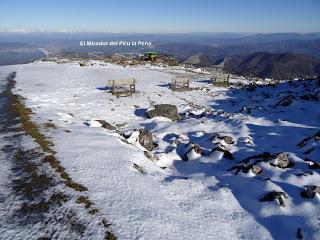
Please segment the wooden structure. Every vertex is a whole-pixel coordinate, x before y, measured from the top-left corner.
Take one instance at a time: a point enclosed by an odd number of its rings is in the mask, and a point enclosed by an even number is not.
[[[190,78],[185,76],[177,76],[172,79],[171,88],[173,91],[182,90],[188,90],[189,88],[190,82]]]
[[[217,86],[224,87],[229,85],[230,76],[228,74],[227,77],[223,76],[218,76],[216,75],[212,77],[211,80],[213,84],[213,85]]]
[[[158,56],[157,52],[152,52],[152,51],[150,52],[144,52],[144,60],[150,61],[154,61],[156,60]]]
[[[111,88],[111,92],[112,94],[117,96],[118,97],[121,95],[128,96],[135,92],[135,86],[136,82],[135,78],[127,78],[127,79],[109,80],[108,81],[108,87]]]

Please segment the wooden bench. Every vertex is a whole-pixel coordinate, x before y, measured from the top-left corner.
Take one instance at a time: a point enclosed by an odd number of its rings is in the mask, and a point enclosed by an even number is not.
[[[111,92],[112,94],[117,96],[118,98],[121,94],[125,94],[125,96],[128,96],[135,92],[135,86],[136,82],[135,78],[129,78],[125,79],[109,80],[108,81],[108,87],[111,88]]]
[[[229,81],[230,77],[228,74],[227,77],[221,76],[213,76],[211,79],[211,80],[213,84],[213,85],[217,86],[224,87],[229,85]]]
[[[174,91],[179,90],[183,90],[187,89],[188,91],[190,83],[190,78],[189,78],[185,76],[177,76],[172,79],[171,88]]]

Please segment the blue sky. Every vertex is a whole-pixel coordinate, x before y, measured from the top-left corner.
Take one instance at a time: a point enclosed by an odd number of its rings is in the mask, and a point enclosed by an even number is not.
[[[79,0],[75,1],[71,0],[0,0],[0,29],[23,29],[56,30],[67,29],[71,30],[100,31],[135,32],[303,32],[320,32],[320,0],[155,0]]]

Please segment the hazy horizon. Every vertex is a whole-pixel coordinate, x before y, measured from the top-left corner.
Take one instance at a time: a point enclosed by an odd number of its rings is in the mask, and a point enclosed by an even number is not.
[[[287,0],[279,1],[273,0],[265,1],[245,0],[241,1],[229,0],[224,1],[212,0],[185,1],[179,0],[164,0],[160,2],[156,2],[145,0],[136,1],[124,0],[119,2],[98,0],[86,1],[64,1],[60,0],[50,1],[31,0],[27,1],[10,0],[2,0],[0,6],[2,13],[0,17],[0,30],[12,32],[78,32],[101,33],[217,33],[305,33],[320,32],[320,17],[318,13],[320,9],[320,2],[315,0],[300,1],[296,0]]]

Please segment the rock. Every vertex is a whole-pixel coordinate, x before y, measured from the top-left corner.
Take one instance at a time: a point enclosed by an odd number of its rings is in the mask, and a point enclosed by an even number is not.
[[[130,135],[121,134],[125,139],[126,137],[125,142],[135,145],[138,141],[143,148],[150,151],[153,150],[153,137],[151,131],[145,129],[141,129],[137,130],[136,129],[132,131]]]
[[[310,165],[309,166],[310,169],[320,169],[320,163],[318,162],[312,161],[312,164]]]
[[[153,137],[151,131],[144,129],[139,129],[139,142],[141,146],[150,151],[153,149]]]
[[[320,194],[320,186],[306,186],[304,191],[301,192],[301,196],[304,198],[306,198],[310,199],[314,198],[316,193]]]
[[[250,169],[250,171],[254,174],[257,175],[261,173],[262,171],[261,167],[260,167],[256,165],[250,165],[246,163],[242,163],[244,164],[234,166],[227,171],[231,171],[236,170],[235,174],[237,175],[240,171],[244,173],[248,173]]]
[[[253,165],[251,168],[251,172],[256,175],[260,174],[262,172],[262,168],[256,165]]]
[[[285,97],[280,100],[276,105],[277,106],[286,106],[284,107],[291,105],[293,101],[294,97],[295,96],[289,95]]]
[[[261,154],[250,156],[241,161],[242,162],[246,162],[247,164],[250,160],[254,159],[258,159],[254,162],[256,163],[260,162],[264,161],[262,162],[267,162],[273,159],[275,159],[276,156],[275,155],[268,152],[264,152]],[[273,165],[275,165],[274,163]]]
[[[189,138],[187,133],[180,133],[177,137],[177,143],[185,143],[190,140],[189,139]]]
[[[202,154],[202,150],[199,144],[193,144],[193,149],[194,149],[196,153],[201,154]]]
[[[252,113],[252,108],[248,107],[242,107],[240,111],[241,112]]]
[[[273,191],[268,193],[265,196],[258,201],[262,202],[278,200],[279,204],[279,206],[284,207],[285,207],[284,200],[283,198],[287,198],[287,197],[286,193],[282,192]]]
[[[252,145],[250,146],[254,145],[253,139],[248,137],[247,138],[246,137],[244,141],[246,145]]]
[[[234,159],[232,154],[229,150],[222,146],[219,146],[217,147],[211,151],[211,153],[215,151],[219,151],[224,153],[224,154],[223,156],[228,159],[231,160],[233,160]]]
[[[148,118],[152,118],[157,117],[159,116],[168,118],[174,121],[180,119],[180,116],[179,116],[177,107],[175,105],[167,104],[158,104],[160,105],[155,105],[155,108],[152,110],[147,111],[146,116]]]
[[[193,160],[198,159],[200,158],[202,153],[202,149],[201,149],[200,145],[196,144],[188,143],[185,149],[186,151],[186,152],[182,158],[183,161]]]
[[[104,120],[94,120],[98,122],[103,126],[100,127],[102,127],[109,130],[116,130],[116,127],[115,127],[109,123]]]
[[[286,153],[281,153],[277,155],[275,165],[279,167],[280,168],[286,168],[290,166],[290,162],[288,156],[288,154]]]
[[[122,128],[126,126],[128,124],[126,123],[119,123],[115,125],[117,128]]]
[[[297,239],[300,239],[298,240],[303,239],[302,231],[300,227],[298,227],[297,230],[296,235]]]
[[[256,83],[252,82],[253,83],[249,83],[246,87],[245,89],[248,91],[254,91],[255,90],[257,86]]]
[[[244,164],[234,166],[227,171],[231,171],[236,170],[235,174],[237,175],[240,171],[244,173],[248,173],[251,167],[251,166],[246,163],[242,163]]]
[[[193,109],[195,110],[191,110],[186,113],[187,116],[193,117],[198,119],[206,116],[206,109]]]
[[[136,171],[140,173],[144,173],[143,168],[142,170],[142,166],[141,168],[138,164],[133,163],[133,167]]]
[[[144,154],[149,160],[154,161],[158,161],[159,159],[160,158],[156,155],[153,155],[149,152],[148,151],[144,151]]]
[[[153,145],[152,150],[153,150],[159,147],[159,144],[157,143],[153,143]]]
[[[234,142],[233,138],[229,136],[225,136],[223,139],[225,143],[230,144],[234,144]]]
[[[273,159],[274,157],[274,155],[268,152],[264,152],[260,155],[258,156],[260,157],[264,160],[262,161],[267,161]]]

